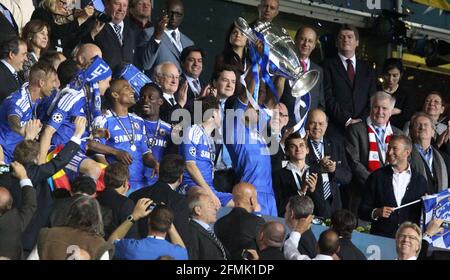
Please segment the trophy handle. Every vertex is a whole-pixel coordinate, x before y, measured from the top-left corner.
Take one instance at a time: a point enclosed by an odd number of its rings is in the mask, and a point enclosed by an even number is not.
[[[320,72],[314,69],[300,74],[294,81],[294,83],[292,87],[291,95],[296,98],[304,95],[310,91],[316,84],[318,81],[320,76]]]
[[[235,26],[246,36],[249,40],[250,41],[255,44],[260,41],[254,33],[252,29],[244,18],[240,17],[234,21]]]

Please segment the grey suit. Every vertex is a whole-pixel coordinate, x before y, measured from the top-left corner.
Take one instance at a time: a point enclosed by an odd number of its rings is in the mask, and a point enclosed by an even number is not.
[[[164,31],[161,37],[161,40],[159,44],[155,41],[154,34],[154,26],[146,29],[141,33],[137,50],[139,67],[147,72],[152,70],[154,67],[163,62],[169,61],[172,62],[181,70],[180,59],[180,52],[175,46],[172,42],[168,35]],[[183,49],[189,46],[194,45],[194,42],[185,35],[180,32],[180,39]]]
[[[433,171],[434,176],[431,176],[429,170],[416,147],[413,144],[413,149],[411,155],[411,167],[418,171],[427,181],[428,188],[427,192],[430,194],[442,191],[449,187],[448,176],[448,171],[446,163],[442,155],[436,148],[432,147],[433,153],[433,161],[432,165]]]
[[[353,174],[348,196],[348,208],[356,215],[360,203],[363,187],[370,174],[368,169],[369,155],[369,140],[367,123],[364,121],[349,126],[347,130],[347,135],[345,141],[345,147],[349,164]],[[404,133],[399,129],[392,126],[393,134],[396,135],[401,135]],[[378,150],[381,166],[385,166],[387,163],[382,160],[382,155],[381,157],[379,148]]]

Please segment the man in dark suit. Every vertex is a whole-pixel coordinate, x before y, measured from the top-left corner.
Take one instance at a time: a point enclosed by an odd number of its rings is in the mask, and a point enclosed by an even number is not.
[[[320,108],[325,110],[325,102],[323,90],[323,71],[321,67],[313,62],[310,58],[311,53],[315,49],[317,38],[317,33],[312,27],[301,27],[297,32],[295,36],[295,42],[299,59],[304,71],[315,70],[319,71],[319,79],[317,83],[310,91],[310,109]],[[296,98],[291,95],[292,88],[289,80],[285,81],[283,94],[279,101],[283,102],[288,107],[289,115],[289,126],[293,126],[301,120],[306,114],[306,108],[300,105],[300,98]]]
[[[132,28],[131,23],[127,17],[128,0],[105,0],[105,13],[112,17],[112,21],[108,23],[103,23],[97,22],[89,34],[83,38],[83,43],[93,43],[99,46],[103,54],[103,58],[113,71],[123,62],[135,64],[135,59],[136,39],[137,37],[135,29]]]
[[[203,192],[197,192],[189,196],[188,201],[189,208],[191,212],[191,219],[189,223],[190,235],[190,241],[188,247],[189,259],[194,260],[226,260],[230,258],[225,248],[222,243],[215,234],[211,225],[216,222],[217,209],[211,196]]]
[[[180,59],[180,55],[183,49],[194,44],[194,42],[181,32],[179,29],[184,17],[184,6],[182,0],[167,0],[166,5],[167,13],[156,26],[145,29],[141,35],[138,46],[138,59],[139,65],[144,71],[149,72],[156,66],[167,61],[174,63],[177,68],[181,71]]]
[[[349,164],[353,174],[352,181],[348,188],[343,190],[344,208],[348,209],[358,216],[358,209],[365,183],[369,175],[374,171],[387,164],[386,158],[387,146],[392,136],[404,133],[400,130],[390,125],[389,120],[396,100],[389,94],[382,92],[378,92],[370,98],[371,105],[370,116],[366,120],[349,126],[347,130],[347,136],[345,144],[346,153],[349,160]]]
[[[440,192],[448,188],[449,184],[448,177],[450,164],[449,164],[447,155],[440,152],[437,148],[433,147],[432,142],[433,137],[435,134],[435,128],[434,123],[431,117],[425,113],[419,112],[412,117],[410,134],[414,144],[411,155],[411,166],[421,174],[427,180],[427,193],[432,194]]]
[[[367,221],[371,221],[371,233],[393,238],[400,224],[407,220],[418,224],[420,222],[421,206],[421,202],[399,209],[396,208],[408,203],[419,199],[427,192],[427,188],[425,178],[418,172],[411,167],[408,161],[412,148],[411,140],[407,136],[401,135],[397,135],[392,137],[389,145],[387,157],[389,165],[381,168],[371,174],[367,180],[363,193],[363,198],[359,209],[361,218]]]
[[[306,162],[310,167],[310,172],[317,172],[319,176],[318,184],[316,186],[316,191],[311,194],[315,207],[314,214],[329,219],[334,211],[342,208],[342,203],[340,193],[340,186],[350,183],[352,175],[350,168],[347,163],[344,147],[340,142],[332,141],[325,136],[328,125],[328,121],[327,117],[323,111],[319,109],[314,109],[308,114],[307,130],[309,133],[308,146],[310,151],[306,157]]]
[[[77,118],[74,123],[76,128],[71,139],[58,154],[55,158],[44,164],[40,165],[36,164],[39,152],[39,143],[27,139],[34,139],[39,132],[41,126],[39,122],[35,122],[27,125],[25,130],[26,140],[18,144],[14,152],[14,160],[24,165],[28,175],[36,191],[37,201],[37,210],[29,224],[23,232],[22,241],[25,252],[30,252],[36,244],[39,231],[43,227],[47,227],[51,208],[53,204],[53,196],[50,188],[46,180],[60,170],[70,162],[79,149],[79,145],[81,142],[80,138],[84,131],[86,126],[86,120],[83,118]],[[0,175],[0,184],[8,187],[13,199],[13,207],[19,208],[23,205],[21,191],[18,181],[9,174]]]
[[[11,12],[1,3],[0,4],[0,45],[5,41],[12,38],[13,37],[18,37],[19,33],[18,32],[18,26]]]
[[[188,84],[186,80],[179,88],[180,73],[175,64],[169,62],[165,62],[155,67],[154,72],[154,77],[155,81],[161,88],[163,92],[163,103],[160,108],[160,119],[171,124],[177,121],[172,121],[172,114],[175,110],[184,108],[186,104],[187,99]],[[175,92],[176,94],[178,89],[177,100],[175,97]]]
[[[258,231],[264,224],[264,219],[256,215],[255,213],[260,207],[258,203],[256,189],[250,184],[241,182],[234,186],[233,191],[233,200],[235,205],[231,212],[219,219],[214,226],[214,230],[220,240],[230,253],[232,259],[241,260],[243,249],[256,249],[257,247],[256,240]]]
[[[340,248],[337,254],[341,260],[366,260],[366,258],[362,252],[352,243],[351,239],[353,230],[355,230],[357,226],[357,219],[354,214],[349,211],[345,209],[340,209],[335,211],[332,215],[331,220],[331,228],[338,234],[339,238],[339,242]]]
[[[142,198],[150,198],[156,203],[163,203],[173,210],[174,214],[174,224],[186,245],[189,243],[189,231],[188,227],[189,217],[189,208],[185,197],[177,193],[176,190],[182,181],[183,174],[185,167],[185,163],[182,157],[176,154],[167,154],[162,160],[160,164],[160,169],[158,181],[153,185],[137,190],[130,195],[130,199],[137,203],[138,200]],[[148,218],[146,217],[138,222],[139,233],[142,238],[148,235]]]
[[[11,93],[19,89],[25,81],[22,81],[17,72],[23,70],[23,64],[27,59],[27,44],[23,41],[17,37],[13,37],[13,38],[3,42],[1,46],[0,61],[0,103]]]
[[[180,58],[182,69],[182,73],[180,79],[180,85],[182,85],[186,80],[188,84],[187,98],[187,102],[185,107],[193,116],[194,110],[194,100],[198,97],[200,97],[202,89],[206,84],[200,77],[203,69],[203,63],[204,53],[202,49],[198,47],[194,46],[190,46],[183,49],[181,53]]]
[[[22,249],[21,234],[27,226],[37,208],[36,193],[23,165],[17,162],[12,162],[11,167],[14,175],[20,182],[20,186],[22,194],[23,204],[19,207],[12,207],[13,203],[13,197],[6,187],[0,187],[0,256],[9,258],[10,259],[21,259],[23,255]]]
[[[361,60],[356,59],[355,52],[356,48],[359,44],[359,32],[354,26],[344,25],[340,28],[338,35],[337,42],[338,55],[334,58],[325,61],[322,66],[324,75],[324,93],[326,105],[326,111],[331,120],[330,124],[329,133],[337,139],[343,140],[345,133],[345,129],[351,124],[363,121],[368,116],[369,108],[369,98],[376,90],[375,74],[372,68]]]
[[[113,230],[120,226],[133,211],[135,205],[133,201],[125,195],[129,189],[129,175],[128,166],[127,166],[120,162],[114,162],[106,167],[104,176],[105,190],[98,195],[97,199],[101,206],[110,209],[112,213],[112,224],[105,224],[105,240],[109,237]],[[137,225],[133,225],[127,233],[125,238],[138,238],[138,232]]]

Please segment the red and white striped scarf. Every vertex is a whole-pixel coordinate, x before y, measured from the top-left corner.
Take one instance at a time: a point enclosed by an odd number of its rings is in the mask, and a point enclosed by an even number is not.
[[[369,148],[368,169],[371,173],[372,172],[380,168],[381,166],[378,149],[377,137],[372,123],[369,118],[368,120],[368,126]],[[385,133],[384,138],[386,139],[382,139],[386,145],[387,146],[393,134],[392,128],[389,122],[388,122],[385,129]],[[387,157],[385,156],[387,151],[381,151],[379,152],[383,153],[383,158]]]

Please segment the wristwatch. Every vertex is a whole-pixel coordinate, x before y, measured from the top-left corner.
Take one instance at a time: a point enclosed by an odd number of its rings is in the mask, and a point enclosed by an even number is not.
[[[127,220],[134,224],[136,221],[132,215],[128,215],[130,216],[127,216]]]

